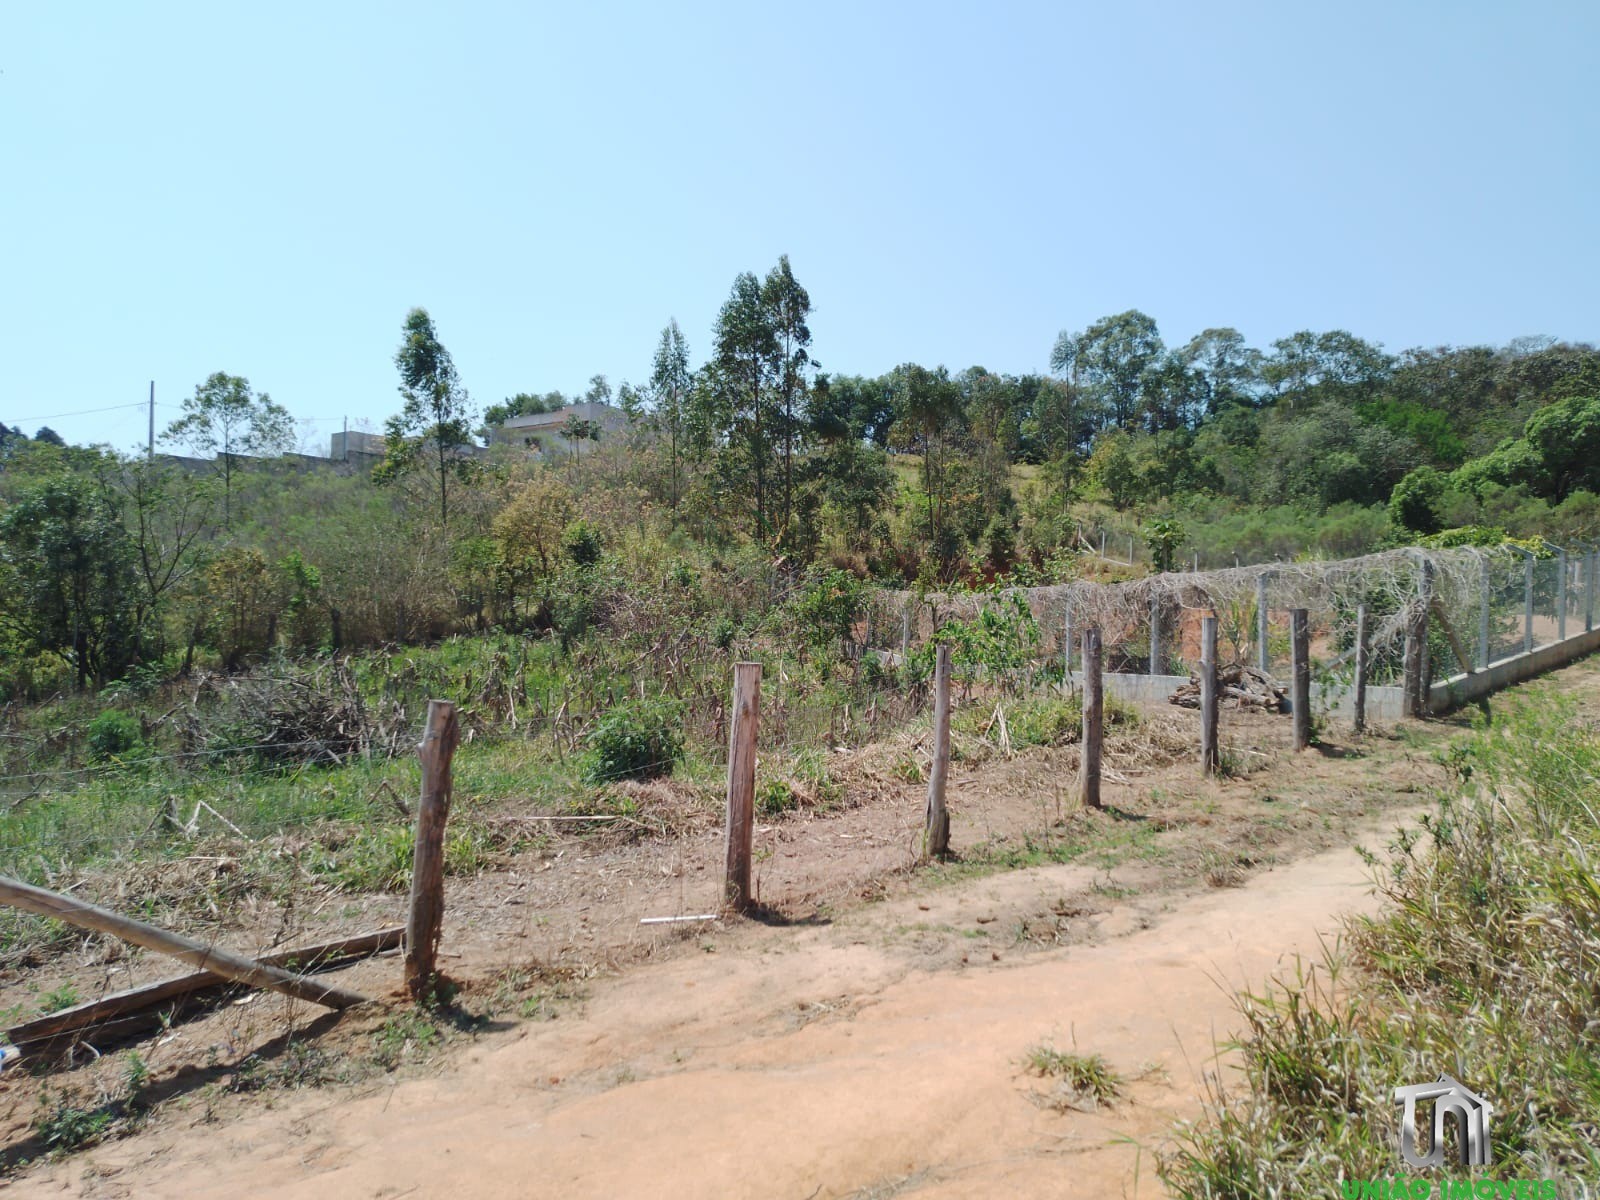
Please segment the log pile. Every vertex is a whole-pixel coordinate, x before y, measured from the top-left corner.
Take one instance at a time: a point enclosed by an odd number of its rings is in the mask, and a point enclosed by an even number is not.
[[[1238,663],[1219,668],[1219,701],[1223,706],[1238,709],[1252,709],[1270,713],[1283,713],[1288,711],[1287,690],[1266,673],[1254,667]],[[1169,702],[1175,705],[1198,709],[1200,705],[1200,683],[1197,677],[1191,677],[1190,682],[1182,686],[1169,697]]]

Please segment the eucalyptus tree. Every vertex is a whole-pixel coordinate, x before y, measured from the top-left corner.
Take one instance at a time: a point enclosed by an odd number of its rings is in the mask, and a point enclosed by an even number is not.
[[[907,427],[915,432],[923,453],[924,494],[928,505],[929,542],[937,547],[945,500],[945,448],[949,428],[958,421],[961,411],[961,391],[942,365],[932,371],[913,362],[896,367],[898,409]]]
[[[743,456],[753,504],[754,536],[764,541],[771,533],[768,487],[774,420],[772,385],[780,361],[780,345],[764,301],[761,284],[753,273],[745,272],[737,276],[716,320],[713,382],[718,409],[729,450]]]
[[[811,307],[810,296],[794,277],[787,255],[782,255],[777,265],[768,273],[760,294],[778,348],[773,381],[776,393],[777,438],[781,451],[783,470],[783,489],[782,528],[787,531],[792,520],[793,504],[793,461],[797,445],[803,432],[800,410],[809,389],[809,373],[813,365],[809,353],[811,334],[807,322]]]
[[[675,519],[682,495],[681,458],[687,433],[688,407],[693,381],[687,342],[674,317],[662,330],[654,356],[649,385],[656,421],[667,437],[669,457],[669,503]]]
[[[473,462],[462,452],[472,444],[472,414],[469,395],[461,385],[451,356],[438,337],[434,324],[426,310],[417,306],[408,312],[403,328],[403,339],[393,359],[402,379],[399,390],[404,401],[403,409],[386,422],[387,459],[374,470],[374,480],[384,484],[427,465],[437,480],[441,527],[448,527],[450,480],[465,481],[472,474]]]
[[[1051,369],[1066,376],[1099,411],[1100,424],[1110,424],[1124,431],[1133,429],[1140,419],[1147,372],[1160,362],[1165,350],[1155,321],[1137,309],[1104,317],[1080,333],[1061,332],[1051,352]]]

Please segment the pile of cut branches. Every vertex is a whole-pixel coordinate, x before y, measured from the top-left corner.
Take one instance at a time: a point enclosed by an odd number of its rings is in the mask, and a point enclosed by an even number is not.
[[[376,712],[363,700],[352,672],[342,660],[308,669],[293,669],[226,677],[203,676],[181,718],[182,739],[188,752],[248,753],[262,761],[281,766],[316,763],[339,765],[356,756],[390,757],[401,751],[407,737],[405,714],[398,704],[389,706],[392,711]]]
[[[1227,707],[1258,710],[1270,713],[1288,712],[1287,689],[1279,685],[1268,673],[1238,662],[1220,668],[1218,676],[1220,704]],[[1198,677],[1191,677],[1190,682],[1179,687],[1168,699],[1171,704],[1191,708],[1200,708],[1201,686]]]

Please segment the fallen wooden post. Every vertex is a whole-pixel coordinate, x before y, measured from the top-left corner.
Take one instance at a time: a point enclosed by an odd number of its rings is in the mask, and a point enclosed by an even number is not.
[[[640,918],[639,925],[647,925],[690,923],[716,921],[721,919],[720,913],[706,914]]]
[[[944,856],[949,852],[950,824],[945,795],[950,753],[950,690],[951,660],[949,643],[940,643],[937,648],[935,679],[935,709],[933,727],[933,752],[925,820],[924,857]]]
[[[233,985],[230,980],[212,971],[202,971],[135,987],[90,1000],[7,1029],[7,1039],[23,1050],[41,1046],[91,1027],[104,1038],[118,1038],[159,1023],[167,1005],[202,1000],[207,994]],[[343,938],[263,956],[256,961],[265,965],[307,972],[331,969],[400,947],[404,927],[394,927],[367,934]]]
[[[0,903],[83,928],[111,935],[183,961],[200,970],[239,983],[278,991],[296,998],[339,1010],[368,1002],[365,997],[265,963],[240,956],[196,940],[121,915],[77,899],[0,876]]]
[[[452,792],[452,761],[459,734],[455,703],[444,700],[430,700],[423,738],[417,749],[422,768],[421,794],[417,816],[412,883],[407,927],[404,982],[413,998],[421,1000],[434,988],[437,956],[444,909],[444,841]]]

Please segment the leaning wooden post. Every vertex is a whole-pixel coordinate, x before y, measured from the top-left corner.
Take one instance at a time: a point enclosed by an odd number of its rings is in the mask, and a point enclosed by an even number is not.
[[[422,769],[421,791],[416,827],[413,870],[404,965],[404,982],[413,999],[422,1000],[432,992],[435,982],[437,953],[443,918],[444,842],[452,793],[452,759],[458,742],[459,730],[455,704],[447,700],[430,700],[423,738],[417,750]]]
[[[1202,639],[1200,673],[1201,695],[1201,757],[1203,773],[1208,776],[1217,774],[1221,763],[1218,742],[1218,682],[1217,657],[1218,623],[1217,616],[1213,613],[1202,617],[1201,628]]]
[[[1369,664],[1368,632],[1369,610],[1367,604],[1359,604],[1356,613],[1355,675],[1353,709],[1353,723],[1356,734],[1364,733],[1366,729],[1365,707]]]
[[[1103,695],[1101,631],[1098,625],[1091,624],[1083,630],[1083,683],[1081,757],[1081,799],[1084,807],[1102,808],[1100,795],[1103,722]]]
[[[1296,607],[1291,613],[1292,695],[1293,747],[1297,752],[1309,748],[1311,738],[1309,631],[1308,610]]]
[[[946,855],[949,850],[950,824],[946,801],[946,786],[949,767],[950,697],[950,646],[942,642],[937,648],[935,679],[935,703],[933,729],[933,752],[929,780],[925,823],[924,856],[929,858]]]
[[[1269,627],[1268,604],[1268,575],[1264,573],[1256,578],[1258,661],[1259,669],[1264,673],[1269,671],[1270,662],[1268,644]]]
[[[1161,643],[1162,635],[1160,616],[1160,599],[1158,595],[1152,594],[1149,607],[1149,625],[1150,653],[1148,674],[1152,676],[1163,674],[1162,667],[1163,648]]]
[[[752,873],[753,821],[757,733],[762,667],[758,662],[736,663],[728,765],[725,857],[726,867],[724,895],[726,903],[736,911],[745,911],[753,906]]]

